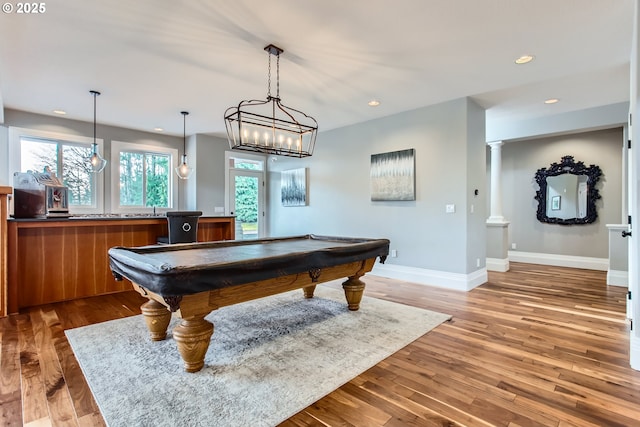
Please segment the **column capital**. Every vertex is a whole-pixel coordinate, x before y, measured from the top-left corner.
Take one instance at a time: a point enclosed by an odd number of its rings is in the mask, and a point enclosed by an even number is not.
[[[490,146],[492,148],[497,148],[503,145],[503,141],[493,141],[489,142],[486,142],[486,144]]]

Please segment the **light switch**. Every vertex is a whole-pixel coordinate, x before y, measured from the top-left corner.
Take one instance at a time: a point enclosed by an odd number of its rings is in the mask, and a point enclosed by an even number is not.
[[[455,204],[447,204],[446,207],[446,213],[455,213]]]

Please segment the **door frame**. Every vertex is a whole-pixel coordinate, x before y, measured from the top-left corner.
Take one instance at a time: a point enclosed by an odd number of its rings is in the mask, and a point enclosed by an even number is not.
[[[232,181],[232,174],[234,178],[237,174],[248,176],[257,176],[261,184],[258,195],[258,238],[267,237],[269,232],[266,228],[267,221],[266,192],[266,162],[267,158],[265,156],[245,153],[226,151],[225,154],[225,215],[231,216],[232,206],[235,206],[235,197],[232,201],[231,197],[236,195],[231,190],[232,183],[235,183],[235,177]],[[244,159],[256,162],[260,162],[262,165],[262,170],[256,170],[236,168],[232,168],[233,159]]]

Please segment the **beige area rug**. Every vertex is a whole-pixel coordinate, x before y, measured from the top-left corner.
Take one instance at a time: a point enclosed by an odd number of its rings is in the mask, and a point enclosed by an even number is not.
[[[151,342],[141,315],[68,330],[66,334],[108,426],[273,426],[285,420],[447,320],[451,316],[364,296],[359,312],[348,312],[343,291],[319,286],[313,299],[305,300],[300,290],[223,308],[213,312],[206,318],[214,323],[215,329],[203,369],[196,373],[186,373],[171,333],[165,341]],[[174,318],[169,328],[170,333],[178,319]]]

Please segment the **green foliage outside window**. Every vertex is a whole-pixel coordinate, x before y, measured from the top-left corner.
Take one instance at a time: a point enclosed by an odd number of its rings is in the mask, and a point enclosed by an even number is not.
[[[169,207],[169,190],[170,156],[164,154],[127,152],[120,152],[120,205],[130,207]]]
[[[235,186],[236,190],[235,207],[235,212],[237,220],[243,223],[253,223],[258,221],[258,211],[256,202],[258,195],[258,180],[256,177],[242,176],[237,176]]]

